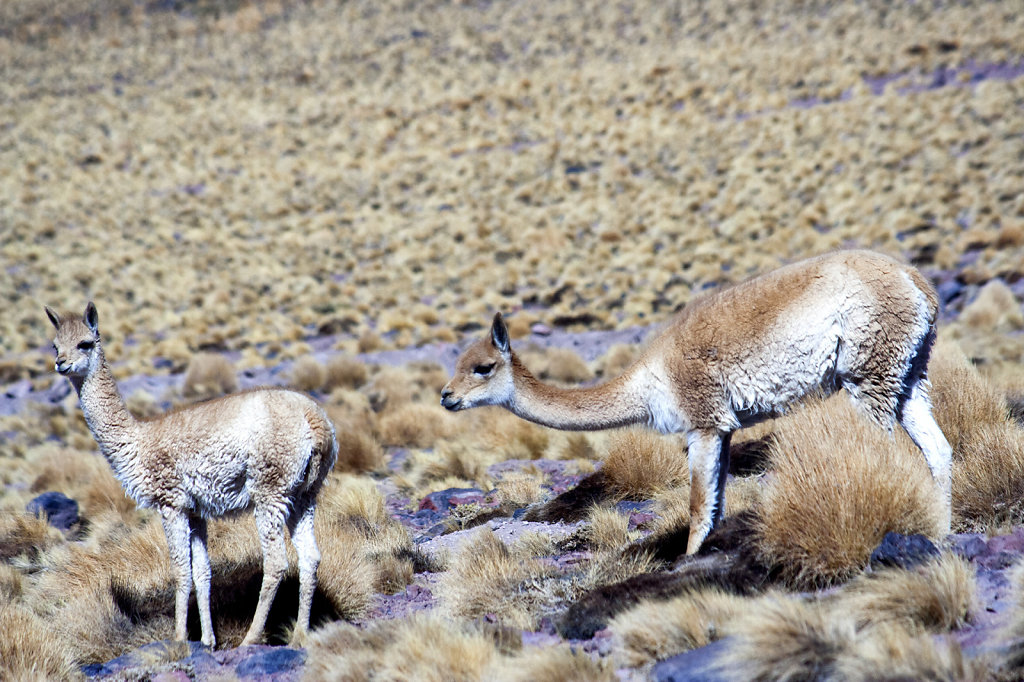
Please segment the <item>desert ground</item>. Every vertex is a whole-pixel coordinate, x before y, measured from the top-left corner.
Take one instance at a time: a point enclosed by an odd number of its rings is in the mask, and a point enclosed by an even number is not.
[[[5,0],[0,9],[0,248],[0,679],[516,680],[1017,680],[1024,679],[1024,41],[1024,13],[1016,2],[478,2],[438,3],[205,0]],[[852,247],[878,250],[914,264],[936,287],[942,310],[929,372],[936,417],[953,448],[953,535],[943,535],[929,469],[905,433],[886,434],[863,419],[841,392],[735,434],[724,521],[696,558],[684,556],[690,509],[685,438],[635,429],[567,434],[531,424],[495,407],[448,414],[437,401],[461,348],[486,332],[495,311],[506,315],[514,349],[538,378],[566,387],[613,378],[640,355],[649,336],[697,297],[809,256]],[[103,346],[129,408],[141,418],[258,384],[289,386],[322,403],[337,430],[340,452],[316,513],[321,562],[310,642],[301,650],[286,647],[298,597],[294,558],[271,614],[265,646],[238,647],[255,609],[262,569],[254,524],[247,515],[210,524],[215,650],[173,642],[174,584],[159,515],[128,500],[89,432],[73,389],[53,371],[52,330],[42,306],[80,313],[91,299],[99,310]],[[189,638],[200,638],[193,596]]]

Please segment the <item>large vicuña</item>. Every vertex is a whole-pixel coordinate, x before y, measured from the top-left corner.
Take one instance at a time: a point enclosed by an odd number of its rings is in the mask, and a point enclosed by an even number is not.
[[[179,409],[149,420],[137,420],[126,408],[102,350],[96,308],[90,301],[83,316],[45,311],[57,331],[54,343],[57,372],[68,377],[79,396],[87,424],[127,494],[141,506],[156,508],[160,513],[176,578],[175,638],[185,641],[187,608],[193,581],[196,589],[203,644],[215,645],[210,608],[211,569],[207,549],[207,519],[253,508],[263,556],[263,579],[255,617],[242,643],[251,644],[260,640],[274,596],[288,566],[284,531],[289,531],[298,558],[300,601],[292,642],[301,644],[306,637],[320,556],[314,535],[314,514],[317,495],[335,462],[338,449],[333,426],[322,410],[308,397],[289,390],[268,388],[238,393]]]
[[[933,288],[917,270],[884,255],[860,250],[838,252],[791,264],[751,280],[691,301],[650,344],[640,359],[618,377],[595,387],[563,389],[538,382],[511,349],[507,330],[500,313],[495,316],[489,337],[473,343],[458,359],[453,377],[442,391],[442,404],[452,411],[485,405],[499,405],[528,420],[559,429],[588,431],[643,423],[664,433],[686,433],[691,480],[690,529],[687,552],[693,554],[723,515],[730,435],[735,430],[778,414],[812,391],[844,388],[866,417],[891,433],[898,420],[923,453],[945,503],[945,528],[950,526],[951,449],[932,415],[926,368],[935,333],[937,297]]]

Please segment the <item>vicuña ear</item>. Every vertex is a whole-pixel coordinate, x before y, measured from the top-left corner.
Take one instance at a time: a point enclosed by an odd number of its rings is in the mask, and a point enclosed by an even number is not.
[[[94,303],[90,301],[86,307],[84,315],[84,320],[89,328],[95,333],[98,333],[98,313]]]
[[[55,328],[59,328],[60,323],[60,319],[56,312],[54,311],[48,306],[44,306],[45,311],[49,319]]]
[[[510,351],[510,344],[508,330],[500,312],[495,315],[492,325],[491,334],[492,342],[496,349],[503,354],[507,355]]]

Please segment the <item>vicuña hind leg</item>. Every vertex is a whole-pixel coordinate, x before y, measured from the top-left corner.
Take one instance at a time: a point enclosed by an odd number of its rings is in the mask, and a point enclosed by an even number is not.
[[[690,476],[690,529],[686,553],[690,555],[696,553],[701,544],[723,512],[725,476],[727,472],[722,472],[723,437],[715,430],[700,430],[687,433]]]
[[[283,515],[277,506],[257,507],[255,514],[256,523],[263,555],[263,577],[259,599],[253,621],[241,645],[254,644],[260,642],[270,609],[280,583],[287,569],[287,555],[284,535],[285,527]]]
[[[162,523],[165,532],[171,563],[175,573],[176,586],[175,599],[175,640],[187,641],[187,612],[192,583],[192,576],[189,521],[187,516],[172,509],[161,509]]]
[[[951,524],[951,447],[934,418],[931,403],[927,393],[928,385],[924,379],[915,382],[908,392],[908,396],[902,405],[899,418],[901,424],[924,455],[930,470],[940,490],[944,507],[944,529],[948,534]]]
[[[307,504],[304,509],[294,509],[292,519],[292,541],[298,560],[300,595],[298,613],[290,644],[294,646],[304,645],[308,632],[312,601],[317,582],[317,570],[321,559],[314,532],[314,517],[315,507],[311,504]]]
[[[191,534],[192,577],[195,586],[201,625],[201,640],[203,644],[211,648],[215,646],[215,641],[210,608],[211,570],[207,547],[207,520],[197,517],[190,518]]]

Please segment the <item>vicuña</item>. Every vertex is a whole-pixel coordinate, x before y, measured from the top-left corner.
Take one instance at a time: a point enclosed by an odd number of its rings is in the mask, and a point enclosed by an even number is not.
[[[253,508],[263,556],[263,580],[254,619],[242,643],[251,644],[260,640],[273,599],[287,567],[286,528],[297,553],[300,585],[299,611],[291,642],[302,643],[306,638],[320,555],[314,535],[314,514],[317,495],[335,462],[338,449],[333,426],[322,410],[308,397],[289,390],[267,388],[238,393],[171,411],[152,419],[137,419],[127,410],[102,350],[96,306],[89,302],[82,317],[74,314],[59,315],[47,307],[46,312],[55,328],[56,371],[69,379],[79,396],[86,422],[126,493],[141,506],[159,510],[176,578],[175,638],[186,640],[186,616],[191,587],[195,583],[201,626],[201,642],[212,647],[215,643],[210,610],[211,567],[207,550],[207,520]]]
[[[945,528],[950,524],[951,449],[932,414],[926,368],[935,333],[937,297],[931,284],[916,270],[887,256],[867,251],[843,251],[794,263],[740,284],[694,300],[673,319],[636,362],[620,376],[595,387],[563,389],[538,382],[511,349],[508,331],[500,313],[495,316],[489,337],[473,343],[459,357],[452,380],[442,390],[442,404],[452,411],[497,404],[528,420],[563,430],[596,430],[643,423],[662,433],[686,433],[691,481],[689,555],[695,552],[723,515],[730,437],[735,430],[782,413],[792,404],[813,391],[829,393],[843,387],[866,417],[891,433],[898,420],[923,453],[945,503]]]

